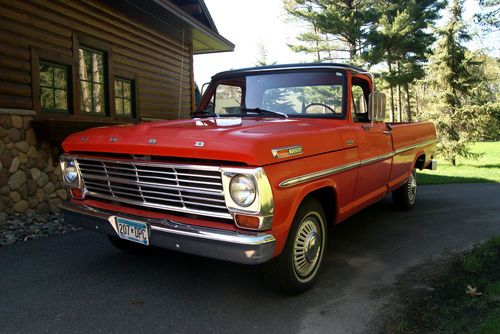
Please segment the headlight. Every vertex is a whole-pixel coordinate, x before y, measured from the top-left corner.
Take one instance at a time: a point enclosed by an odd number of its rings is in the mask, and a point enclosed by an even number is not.
[[[73,184],[77,181],[78,177],[78,172],[74,161],[71,160],[69,161],[64,162],[63,167],[63,177],[65,182],[69,184]]]
[[[247,207],[251,205],[254,201],[256,197],[256,189],[254,181],[250,178],[246,176],[242,175],[236,175],[231,179],[230,186],[230,193],[231,197],[235,203],[243,207]]]

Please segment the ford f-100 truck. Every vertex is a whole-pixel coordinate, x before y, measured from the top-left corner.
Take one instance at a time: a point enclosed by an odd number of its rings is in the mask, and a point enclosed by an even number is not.
[[[391,193],[396,207],[407,210],[414,206],[417,194],[416,169],[435,169],[436,130],[432,123],[385,123],[385,96],[375,90],[372,75],[361,68],[342,64],[297,64],[249,68],[218,73],[214,76],[191,119],[187,119],[95,128],[70,135],[63,143],[64,153],[60,158],[64,182],[69,186],[72,199],[62,205],[65,221],[107,235],[113,244],[124,251],[138,252],[152,246],[245,264],[262,264],[269,279],[276,287],[289,294],[299,293],[310,287],[317,277],[327,245],[327,229]]]

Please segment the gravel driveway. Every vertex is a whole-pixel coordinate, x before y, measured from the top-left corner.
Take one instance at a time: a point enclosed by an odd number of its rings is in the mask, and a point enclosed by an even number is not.
[[[418,263],[452,252],[463,250],[500,233],[500,184],[470,184],[462,185],[421,186],[415,209],[406,213],[393,210],[389,197],[330,230],[329,248],[325,256],[325,266],[317,285],[311,291],[296,297],[287,297],[276,293],[261,284],[258,271],[254,268],[186,255],[160,251],[148,257],[136,257],[120,253],[109,244],[105,236],[84,230],[0,248],[0,328],[2,333],[37,332],[61,333],[92,332],[233,333],[321,333],[374,333],[380,324],[380,311],[394,301],[394,286],[397,276]]]

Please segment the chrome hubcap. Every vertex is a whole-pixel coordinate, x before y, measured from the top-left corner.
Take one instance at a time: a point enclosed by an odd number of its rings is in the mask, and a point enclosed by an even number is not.
[[[409,186],[408,189],[408,196],[410,203],[413,203],[415,201],[417,188],[417,182],[415,172],[413,170],[408,181]]]
[[[294,248],[294,264],[296,273],[300,276],[305,277],[309,275],[315,268],[318,261],[321,249],[321,233],[317,219],[311,216],[305,219],[300,226],[295,239]]]

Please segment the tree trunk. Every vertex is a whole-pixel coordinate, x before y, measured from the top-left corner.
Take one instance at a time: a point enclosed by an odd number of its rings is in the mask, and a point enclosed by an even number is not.
[[[356,54],[356,44],[349,43],[350,60],[352,61],[355,58]]]
[[[408,122],[412,122],[411,109],[410,93],[409,89],[409,85],[407,84],[405,84],[406,95],[407,103],[407,116]]]
[[[321,61],[321,57],[319,47],[319,43],[317,39],[315,42],[316,48],[317,62],[320,63]],[[316,36],[318,36],[319,33],[317,28],[316,23],[315,21],[312,22],[313,26],[313,29]]]
[[[402,116],[402,102],[401,91],[401,87],[398,83],[396,87],[396,88],[398,104],[397,105],[398,118],[399,122],[401,122],[403,121]]]
[[[390,87],[390,122],[394,122],[394,92],[393,87],[391,82]],[[392,64],[389,60],[388,63],[389,73],[392,74]]]
[[[398,114],[399,122],[403,122],[402,115],[402,101],[401,90],[401,86],[398,82],[397,86],[397,90],[398,108]],[[400,64],[398,60],[397,65],[397,70],[398,76],[400,73]]]
[[[419,121],[420,107],[419,93],[421,92],[421,89],[416,88],[418,89],[415,92],[415,121]]]

